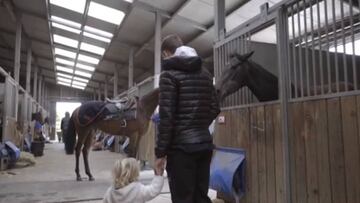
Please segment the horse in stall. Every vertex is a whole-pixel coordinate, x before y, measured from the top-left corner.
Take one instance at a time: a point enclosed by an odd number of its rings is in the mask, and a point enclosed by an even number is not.
[[[260,65],[251,60],[250,59],[254,52],[253,50],[252,52],[242,55],[236,53],[231,56],[230,62],[227,68],[222,72],[221,79],[216,85],[217,93],[221,101],[228,96],[245,86],[247,86],[259,101],[262,102],[276,100],[279,98],[278,78],[273,74],[268,71]],[[315,94],[321,94],[321,87],[317,86],[309,88],[309,95],[303,90],[303,97],[310,96]],[[346,90],[346,86],[349,90],[355,90],[352,84],[343,82],[339,82],[339,91],[343,91]],[[291,97],[301,96],[301,88],[295,88],[293,84],[291,84]],[[324,86],[324,92],[336,91],[336,84],[331,84],[329,89],[328,85]]]

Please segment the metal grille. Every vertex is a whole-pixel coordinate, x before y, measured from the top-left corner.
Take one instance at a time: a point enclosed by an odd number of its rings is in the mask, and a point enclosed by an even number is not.
[[[217,82],[224,68],[229,62],[231,54],[235,53],[244,54],[251,51],[251,33],[247,33],[243,35],[229,41],[219,46],[214,48],[214,61],[215,69],[214,67],[216,82]],[[232,106],[241,105],[252,103],[256,101],[256,99],[249,89],[250,88],[244,87],[240,89],[240,90],[229,96],[222,102],[221,106],[224,107]]]
[[[358,90],[358,85],[359,71],[357,71],[357,64],[360,64],[360,51],[359,47],[360,27],[360,21],[359,9],[353,5],[353,1],[333,0],[318,1],[318,0],[307,3],[308,1],[301,0],[296,2],[288,7],[289,15],[289,45],[290,47],[289,52],[290,63],[289,72],[290,84],[293,88],[292,97],[295,100],[306,97],[331,94]]]

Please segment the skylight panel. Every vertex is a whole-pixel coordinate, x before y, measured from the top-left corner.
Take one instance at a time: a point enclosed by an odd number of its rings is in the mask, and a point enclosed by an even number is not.
[[[52,26],[57,28],[65,30],[71,32],[78,34],[82,33],[81,32],[80,30],[73,28],[63,25],[62,25],[58,23],[52,22]]]
[[[93,45],[87,43],[81,42],[80,49],[91,52],[96,54],[103,55],[105,51],[105,49],[104,48]]]
[[[58,81],[57,83],[61,85],[68,86],[70,87],[72,85],[69,83]]]
[[[75,76],[73,79],[74,80],[87,83],[90,81],[87,79],[85,79],[78,77]]]
[[[74,81],[71,83],[74,85],[80,86],[84,86],[84,88],[87,84],[82,82]]]
[[[61,66],[57,65],[56,68],[58,71],[62,71],[65,72],[73,74],[71,73],[73,73],[73,69]]]
[[[108,38],[103,37],[93,34],[86,32],[84,32],[83,35],[91,38],[99,40],[105,42],[110,43],[111,40]]]
[[[75,73],[75,75],[83,76],[84,77],[91,78],[92,75],[89,73],[88,73],[81,71],[76,70]]]
[[[56,56],[55,61],[58,63],[60,63],[65,65],[74,66],[74,61],[64,60],[66,59],[58,58]]]
[[[334,46],[329,49],[330,52],[334,52],[336,51],[338,53],[344,53],[348,55],[355,55],[359,56],[360,54],[360,40],[356,40],[355,42],[354,40],[355,54],[353,51],[353,42],[346,43],[345,46],[341,44],[336,47],[336,50]],[[345,51],[344,48],[344,46],[345,47]]]
[[[97,34],[98,34],[105,37],[112,38],[113,36],[113,34],[109,32],[104,31],[93,27],[88,26],[84,26],[84,30],[90,32]]]
[[[71,79],[74,77],[71,75],[60,73],[58,71],[57,76],[58,76]]]
[[[92,57],[87,56],[85,55],[79,54],[78,59],[78,60],[93,64],[95,64],[95,65],[99,63],[99,59]]]
[[[120,25],[125,15],[122,11],[105,6],[101,4],[96,3],[92,1],[91,0],[89,8],[88,15],[113,24]]]
[[[57,80],[62,82],[71,83],[71,80],[66,78],[58,77],[57,76]]]
[[[83,70],[91,71],[91,72],[95,70],[95,67],[89,66],[79,63],[77,63],[76,66],[78,68],[85,69]]]
[[[55,34],[53,36],[54,42],[68,46],[76,48],[78,47],[78,41],[70,38],[65,37]]]
[[[72,87],[83,90],[85,89],[85,86],[82,86],[72,85]]]
[[[133,3],[133,0],[123,0],[130,3]]]
[[[82,14],[84,13],[85,6],[86,0],[50,0],[50,4],[51,4],[68,9]]]
[[[51,16],[51,20],[61,24],[65,24],[66,25],[75,27],[79,29],[81,28],[81,24],[77,22],[69,20],[56,16]]]
[[[76,57],[76,53],[74,52],[69,51],[59,48],[55,48],[55,54],[57,55],[61,55],[66,57],[75,59]]]

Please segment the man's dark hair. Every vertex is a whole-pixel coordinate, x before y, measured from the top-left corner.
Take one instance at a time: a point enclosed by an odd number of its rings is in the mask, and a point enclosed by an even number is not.
[[[174,54],[175,52],[178,47],[183,46],[183,43],[180,37],[179,36],[175,34],[173,34],[166,36],[162,41],[161,50],[162,52],[166,50]]]

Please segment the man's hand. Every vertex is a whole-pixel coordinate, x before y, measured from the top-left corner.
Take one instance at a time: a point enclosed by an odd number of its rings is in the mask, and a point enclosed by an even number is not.
[[[155,175],[157,175],[162,176],[164,172],[166,160],[166,157],[161,157],[163,158],[156,158],[155,163],[155,170],[154,168]]]

